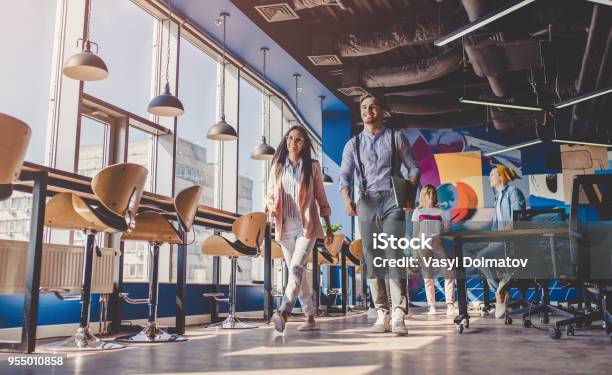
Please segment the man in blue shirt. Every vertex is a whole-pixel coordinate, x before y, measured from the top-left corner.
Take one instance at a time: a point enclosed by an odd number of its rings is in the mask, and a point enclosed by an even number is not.
[[[364,130],[345,145],[340,172],[340,188],[343,195],[345,209],[348,215],[357,216],[361,235],[371,293],[377,312],[377,320],[370,331],[380,333],[391,331],[401,335],[407,334],[404,319],[407,308],[406,268],[394,267],[389,269],[373,267],[373,258],[378,257],[397,259],[403,257],[403,251],[399,249],[373,250],[373,234],[385,233],[402,239],[406,234],[406,211],[411,208],[397,206],[392,188],[391,177],[399,175],[402,164],[408,171],[408,177],[414,186],[418,185],[420,172],[418,163],[413,156],[410,145],[403,131],[385,128],[382,123],[383,113],[380,100],[371,94],[366,94],[360,98],[360,112],[364,125]],[[356,174],[360,193],[360,200],[355,204],[351,196],[354,174]],[[392,317],[391,328],[389,322],[389,311],[385,275],[388,271],[389,277],[389,287],[392,303]]]

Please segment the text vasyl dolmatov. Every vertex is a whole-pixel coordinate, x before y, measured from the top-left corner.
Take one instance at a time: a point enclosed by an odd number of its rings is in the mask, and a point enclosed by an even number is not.
[[[455,258],[441,259],[434,257],[426,257],[420,258],[422,265],[419,264],[419,258],[411,257],[404,257],[396,259],[389,259],[381,257],[374,257],[373,262],[375,267],[410,267],[412,268],[421,266],[437,268],[444,268],[450,270],[458,267],[460,261],[462,261],[462,266],[466,268],[473,267],[485,267],[502,268],[506,267],[517,268],[521,267],[525,268],[528,262],[527,258],[474,258],[466,256],[461,260],[455,256]],[[373,248],[379,250],[385,250],[389,249],[396,250],[400,249],[405,250],[409,248],[414,249],[429,250],[433,249],[431,243],[433,238],[424,236],[422,233],[420,237],[415,237],[411,239],[404,238],[400,238],[384,233],[373,233]]]

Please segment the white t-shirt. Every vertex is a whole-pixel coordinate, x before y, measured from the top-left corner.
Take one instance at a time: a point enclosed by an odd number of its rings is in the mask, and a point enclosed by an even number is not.
[[[445,223],[448,224],[450,221],[450,217],[447,211],[443,210],[438,207],[431,208],[417,208],[413,211],[412,222],[419,222],[419,233],[423,233],[425,237],[433,237],[438,235],[441,233]]]

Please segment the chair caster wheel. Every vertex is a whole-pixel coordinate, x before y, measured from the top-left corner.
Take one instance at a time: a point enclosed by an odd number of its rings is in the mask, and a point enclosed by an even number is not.
[[[532,323],[531,320],[527,319],[526,319],[524,320],[523,320],[522,324],[524,328],[530,328],[532,327]]]
[[[550,320],[548,316],[549,315],[543,315],[540,319],[540,321],[544,324],[548,324]]]
[[[465,328],[463,323],[456,325],[456,328],[459,334],[462,334],[464,330],[464,328]]]
[[[549,329],[549,335],[551,339],[560,339],[561,337],[561,332],[558,328],[554,327]]]
[[[513,321],[511,317],[507,317],[504,322],[507,325],[512,325]]]
[[[574,327],[573,325],[568,325],[566,328],[566,335],[569,336],[575,336],[575,332]]]

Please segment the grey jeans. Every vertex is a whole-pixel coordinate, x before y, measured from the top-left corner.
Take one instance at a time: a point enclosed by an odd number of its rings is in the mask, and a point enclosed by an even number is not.
[[[404,256],[403,251],[390,249],[382,250],[373,250],[373,233],[384,233],[400,238],[405,237],[406,231],[406,216],[404,211],[396,205],[393,193],[390,189],[389,191],[363,194],[357,204],[357,210],[358,220],[366,264],[368,279],[374,304],[377,309],[389,310],[386,283],[389,282],[389,291],[391,295],[392,309],[399,308],[406,311],[408,302],[406,296],[407,290],[406,269],[398,267],[389,268],[379,267],[373,267],[374,257],[393,258],[397,259]]]

